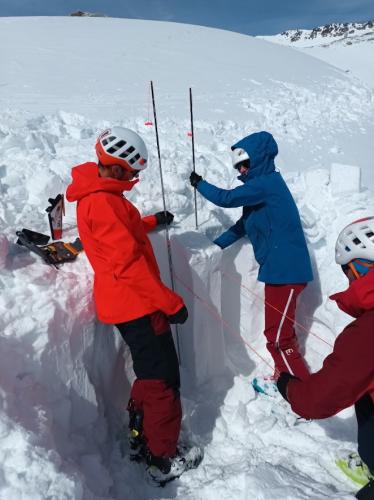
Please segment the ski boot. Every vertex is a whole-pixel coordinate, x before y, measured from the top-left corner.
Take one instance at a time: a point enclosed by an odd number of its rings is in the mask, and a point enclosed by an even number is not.
[[[342,458],[338,458],[336,461],[337,466],[341,469],[343,473],[347,476],[353,481],[362,486],[366,486],[371,479],[371,482],[374,478],[371,474],[366,464],[363,462],[358,454],[354,452],[348,454],[348,456]]]
[[[255,391],[262,396],[270,397],[275,402],[274,413],[278,415],[284,415],[287,423],[291,426],[296,426],[301,424],[310,423],[311,419],[306,419],[294,413],[290,405],[283,397],[277,388],[275,375],[273,376],[257,377],[252,380],[251,384]]]
[[[276,380],[274,376],[267,376],[263,377],[259,376],[254,378],[251,383],[253,387],[256,392],[264,395],[269,396],[280,401],[283,399],[279,392],[276,384]]]
[[[130,451],[130,460],[133,461],[140,462],[145,460],[146,452],[146,443],[143,434],[143,411],[135,409],[134,401],[130,399],[129,403],[127,408],[129,412],[129,430],[128,439]]]
[[[356,497],[359,500],[374,500],[374,479],[371,479],[366,485],[357,492]]]
[[[178,447],[176,455],[173,457],[157,457],[153,455],[148,451],[146,459],[147,466],[146,471],[149,481],[151,484],[163,487],[167,483],[180,477],[185,471],[197,468],[203,459],[203,450],[199,447],[195,446],[188,448],[184,446]]]

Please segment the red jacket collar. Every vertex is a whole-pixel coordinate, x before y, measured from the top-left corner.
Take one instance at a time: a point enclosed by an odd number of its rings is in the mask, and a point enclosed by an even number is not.
[[[139,179],[132,181],[122,181],[110,178],[103,178],[99,176],[97,164],[93,162],[88,162],[77,166],[72,169],[72,177],[73,179],[66,192],[66,199],[71,202],[77,201],[94,192],[103,191],[121,195],[125,191],[130,191],[139,180]]]
[[[330,299],[335,300],[339,308],[353,317],[357,318],[366,311],[374,309],[374,268],[364,276],[352,282],[347,290],[331,295]]]

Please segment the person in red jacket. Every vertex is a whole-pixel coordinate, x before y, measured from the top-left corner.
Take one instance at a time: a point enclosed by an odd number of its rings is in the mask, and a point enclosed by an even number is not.
[[[79,234],[88,259],[94,271],[94,299],[98,319],[104,323],[116,325],[131,352],[136,379],[132,387],[128,408],[129,414],[130,442],[133,458],[146,460],[150,474],[157,480],[170,480],[184,472],[185,462],[176,454],[182,414],[179,391],[180,384],[179,365],[169,324],[184,323],[189,315],[182,298],[162,283],[156,259],[147,233],[157,226],[171,223],[174,215],[165,211],[142,218],[136,207],[123,195],[123,191],[130,191],[138,181],[137,176],[147,165],[147,148],[141,137],[130,129],[115,127],[100,134],[96,143],[98,163],[90,162],[75,166],[72,170],[72,182],[67,189],[66,196],[69,202],[77,202],[77,221]]]
[[[358,451],[362,460],[367,466],[370,472],[374,477],[374,300],[374,217],[369,217],[353,222],[342,230],[337,239],[335,254],[336,262],[340,264],[349,281],[348,290],[334,294],[330,298],[336,301],[339,308],[356,319],[347,326],[337,338],[332,352],[325,360],[321,369],[302,381],[287,373],[282,373],[277,382],[278,389],[282,395],[290,404],[294,412],[307,419],[320,419],[329,417],[350,406],[355,405],[358,428]],[[374,482],[372,478],[357,494],[356,498],[363,500],[374,500]]]

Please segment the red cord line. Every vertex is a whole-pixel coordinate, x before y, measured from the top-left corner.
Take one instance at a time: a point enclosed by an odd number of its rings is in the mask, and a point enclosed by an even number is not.
[[[268,306],[282,315],[283,313],[282,311],[278,309],[278,308],[267,301],[265,300],[255,292],[246,286],[241,283],[240,282],[240,286],[252,294],[253,296],[262,301]],[[294,319],[294,324],[307,333],[312,335],[320,340],[326,344],[330,347],[333,347],[333,345],[318,335],[313,332],[309,330],[309,331],[300,323],[295,320]],[[230,279],[239,283],[239,280],[228,274],[222,271],[222,274]],[[286,315],[285,317],[291,321],[292,321],[292,318],[291,318]]]
[[[242,337],[242,335],[232,328],[227,321],[223,319],[221,315],[206,301],[197,295],[182,279],[175,275],[175,278],[195,297],[205,306],[214,317],[224,324],[227,329],[235,336],[240,338],[246,346],[260,358],[263,362],[269,366],[272,371],[274,370],[273,365],[268,361],[250,344]]]

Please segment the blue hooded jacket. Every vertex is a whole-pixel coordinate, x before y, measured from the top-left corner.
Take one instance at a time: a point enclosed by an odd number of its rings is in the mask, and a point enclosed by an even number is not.
[[[263,131],[248,136],[233,145],[231,149],[242,148],[248,153],[250,160],[250,168],[248,174],[239,176],[244,185],[230,190],[221,189],[203,180],[198,183],[197,190],[207,199],[218,206],[227,208],[243,206],[243,214],[236,223],[213,242],[223,249],[247,234],[253,246],[255,257],[260,266],[258,277],[259,281],[271,284],[292,284],[305,283],[312,280],[313,276],[310,259],[297,207],[293,198],[287,186],[280,173],[275,170],[274,158],[278,153],[277,144],[270,133]]]

